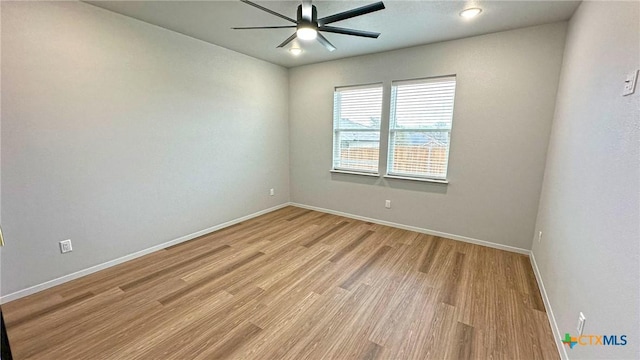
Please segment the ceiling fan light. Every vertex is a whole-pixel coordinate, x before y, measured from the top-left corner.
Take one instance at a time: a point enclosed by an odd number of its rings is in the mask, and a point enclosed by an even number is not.
[[[297,32],[297,37],[302,40],[314,40],[317,36],[317,30],[313,28],[309,27],[301,27],[297,29],[296,34]]]
[[[482,9],[478,8],[470,8],[463,10],[459,15],[464,18],[469,19],[474,17],[478,15],[482,12]]]
[[[290,48],[289,51],[292,55],[296,56],[300,55],[303,51],[301,48],[293,47],[295,48]]]

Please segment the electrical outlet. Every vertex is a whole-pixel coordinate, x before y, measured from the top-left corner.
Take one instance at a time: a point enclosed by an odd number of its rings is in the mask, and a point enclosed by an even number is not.
[[[583,313],[581,312],[580,311],[579,316],[577,328],[578,336],[581,336],[583,333],[585,322],[586,319]]]
[[[538,242],[541,242],[542,235],[542,231],[539,231],[538,238]]]
[[[623,91],[623,96],[632,95],[635,91],[636,84],[638,76],[638,70],[633,71],[627,75]]]
[[[271,195],[269,196],[274,196],[275,194],[275,190],[272,188],[271,187],[269,194]]]
[[[60,248],[61,253],[67,253],[72,251],[72,244],[70,239],[62,241],[59,242]]]
[[[385,208],[390,209],[391,207],[391,202],[390,200],[386,200],[385,203]]]

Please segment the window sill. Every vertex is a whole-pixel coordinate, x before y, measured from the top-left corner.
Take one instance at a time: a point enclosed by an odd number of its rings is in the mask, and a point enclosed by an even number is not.
[[[333,169],[329,171],[332,173],[346,174],[355,175],[368,176],[372,177],[378,177],[381,175],[377,173],[358,172],[356,171],[339,170]]]
[[[430,179],[426,178],[412,177],[405,176],[389,175],[384,175],[384,178],[396,179],[403,180],[409,180],[414,181],[427,182],[443,184],[449,184],[448,180]]]

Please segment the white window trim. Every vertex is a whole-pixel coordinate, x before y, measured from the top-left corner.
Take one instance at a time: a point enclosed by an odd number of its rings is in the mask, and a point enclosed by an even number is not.
[[[360,169],[348,168],[339,167],[335,166],[335,157],[336,141],[338,133],[343,132],[375,132],[379,133],[378,144],[378,159],[380,159],[382,138],[382,122],[384,103],[385,100],[384,95],[384,85],[381,81],[376,83],[372,83],[349,86],[339,86],[334,88],[334,93],[341,90],[353,90],[373,88],[380,88],[382,92],[382,103],[380,117],[380,127],[377,129],[361,129],[335,128],[335,113],[333,114],[332,125],[333,130],[332,147],[332,167],[330,172],[335,173],[370,176],[379,177],[380,165],[379,160],[375,171],[368,171]],[[335,108],[335,101],[333,105]]]
[[[413,176],[409,177],[405,176],[391,175],[388,174],[383,176],[385,178],[402,180],[406,180],[424,182],[428,182],[442,184],[449,184],[449,181],[445,179],[438,179],[422,177]]]
[[[401,80],[394,80],[391,84],[391,90],[389,93],[389,99],[388,140],[386,150],[387,161],[386,166],[386,173],[382,176],[386,178],[404,180],[418,181],[448,184],[449,167],[451,147],[451,134],[453,127],[453,116],[452,119],[450,129],[413,129],[409,128],[397,129],[392,129],[393,120],[395,116],[392,98],[394,94],[393,90],[395,86],[399,84],[403,85],[436,82],[448,78],[454,78],[457,86],[457,79],[455,74],[415,79]],[[424,176],[402,173],[397,173],[390,171],[392,162],[393,151],[392,150],[392,135],[397,132],[447,132],[449,136],[449,143],[447,151],[446,168],[446,172],[444,177],[434,176]],[[455,112],[455,94],[454,92],[453,108]]]
[[[356,175],[366,176],[373,177],[380,177],[380,174],[376,172],[377,173],[371,172],[372,173],[367,172],[357,171],[347,170],[335,169],[331,169],[330,172],[333,173],[345,174]]]

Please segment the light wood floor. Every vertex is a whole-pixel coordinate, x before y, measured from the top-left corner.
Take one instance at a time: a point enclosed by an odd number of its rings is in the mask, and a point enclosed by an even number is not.
[[[321,359],[480,359],[495,358],[514,359],[559,358],[528,257],[522,255],[292,207],[288,207],[4,305],[3,310],[15,359]]]

